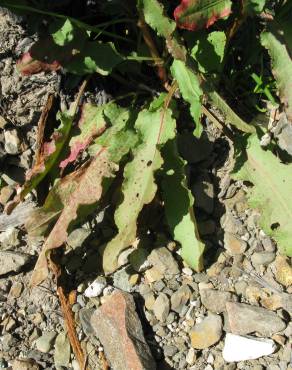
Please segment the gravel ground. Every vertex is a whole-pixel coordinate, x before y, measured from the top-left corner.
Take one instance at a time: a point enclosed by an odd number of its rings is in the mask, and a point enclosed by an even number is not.
[[[88,356],[88,364],[91,369],[105,369],[102,355],[106,341],[113,334],[102,329],[104,317],[100,318],[99,336],[90,317],[102,307],[106,307],[113,292],[117,290],[130,293],[133,298],[145,339],[159,369],[226,370],[277,370],[292,369],[291,347],[292,329],[290,317],[292,309],[291,262],[279,255],[275,244],[258,226],[259,213],[248,208],[246,200],[246,186],[241,182],[233,182],[230,177],[233,153],[232,143],[206,120],[206,135],[200,142],[183,135],[180,144],[182,154],[189,162],[191,187],[196,199],[196,213],[200,234],[207,244],[206,269],[201,273],[195,273],[183,264],[177,245],[162,232],[140,240],[138,245],[123,252],[119,259],[120,269],[110,276],[103,277],[98,270],[98,233],[106,233],[110,230],[92,228],[88,222],[70,235],[62,261],[76,293],[72,308],[77,326],[78,337]],[[49,280],[31,291],[28,286],[33,267],[43,242],[41,238],[28,239],[23,226],[13,223],[0,233],[0,368],[25,369],[80,369],[71,350],[54,284]],[[33,38],[27,36],[21,20],[2,10],[0,14],[0,64],[1,78],[0,144],[1,178],[7,184],[0,192],[0,204],[2,208],[13,195],[15,184],[23,182],[25,171],[31,167],[35,146],[37,122],[49,93],[60,94],[61,79],[57,73],[43,73],[21,78],[15,67],[16,59],[33,43]],[[245,350],[244,346],[229,350],[230,342],[236,340],[228,332],[255,340],[260,337],[273,348],[272,353],[253,360],[240,360]],[[239,356],[237,361],[227,361],[229,355]],[[251,342],[254,349],[258,342]]]

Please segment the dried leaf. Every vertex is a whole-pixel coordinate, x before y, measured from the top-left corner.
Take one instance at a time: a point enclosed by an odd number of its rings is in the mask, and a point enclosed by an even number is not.
[[[105,178],[110,178],[117,169],[117,165],[109,161],[106,149],[102,149],[90,163],[74,173],[77,184],[75,191],[70,193],[68,199],[68,204],[63,210],[58,220],[50,234],[44,243],[43,248],[37,262],[30,282],[31,286],[36,286],[46,279],[48,275],[47,253],[53,249],[61,247],[66,240],[68,235],[67,233],[68,227],[78,219],[78,211],[81,206],[91,206],[98,202],[101,197],[103,191],[102,182]]]
[[[27,194],[37,186],[52,168],[55,164],[59,158],[62,150],[69,136],[72,127],[73,117],[65,113],[59,113],[58,117],[61,122],[61,124],[57,130],[53,134],[50,142],[45,142],[43,145],[40,156],[32,169],[27,173],[26,177],[26,181],[21,190],[17,198],[22,201]]]
[[[68,164],[73,162],[77,159],[78,155],[88,147],[95,137],[100,135],[106,128],[106,124],[105,119],[103,114],[104,106],[96,106],[88,103],[83,105],[82,110],[81,117],[79,121],[78,126],[74,131],[69,143],[70,152],[69,156],[60,163],[60,168],[65,169]]]

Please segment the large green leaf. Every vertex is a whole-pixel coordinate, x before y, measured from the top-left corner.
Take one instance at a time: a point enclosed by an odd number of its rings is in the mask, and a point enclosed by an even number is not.
[[[116,51],[114,44],[110,42],[104,43],[97,41],[90,41],[85,30],[77,26],[68,18],[56,21],[50,26],[51,34],[45,39],[40,39],[31,47],[29,51],[23,54],[17,65],[19,71],[24,75],[28,75],[37,73],[43,70],[57,70],[63,67],[69,72],[80,75],[82,75],[96,72],[102,75],[108,75],[114,67],[125,59]]]
[[[232,2],[229,0],[182,0],[180,5],[175,9],[174,14],[178,27],[193,31],[209,27],[213,24],[219,19],[229,16],[231,12]]]
[[[260,145],[259,138],[254,134],[248,138],[245,158],[241,156],[237,158],[234,173],[235,178],[251,182],[254,186],[248,191],[248,201],[251,207],[256,208],[261,212],[260,225],[266,233],[275,239],[281,252],[292,257],[292,195],[291,191],[292,181],[292,164],[283,164],[272,152],[263,150]],[[239,148],[241,152],[245,148]]]
[[[114,271],[117,267],[117,259],[120,252],[129,246],[135,241],[137,228],[137,218],[144,205],[149,204],[153,199],[157,190],[157,186],[154,179],[154,174],[161,166],[163,162],[160,152],[160,148],[169,140],[173,138],[175,134],[175,122],[172,118],[170,109],[161,108],[155,111],[144,110],[139,113],[135,127],[142,141],[133,152],[133,159],[125,166],[124,173],[124,179],[122,187],[123,199],[115,213],[115,222],[118,228],[118,234],[106,245],[103,256],[103,263],[104,271],[108,273]]]
[[[272,70],[274,76],[278,87],[280,100],[284,104],[288,118],[292,121],[292,66],[291,53],[290,55],[291,50],[289,50],[288,45],[292,43],[292,34],[290,30],[290,37],[289,36],[289,33],[283,33],[283,29],[275,24],[270,27],[269,31],[262,32],[261,37],[261,42],[263,46],[267,49],[271,58]],[[288,42],[286,45],[284,35],[288,37]],[[291,22],[290,24],[290,28],[291,30]]]
[[[131,111],[125,108],[121,108],[112,102],[102,106],[97,106],[86,104],[83,108],[82,119],[82,126],[91,127],[91,130],[86,129],[87,134],[92,133],[92,121],[99,127],[101,120],[106,121],[109,127],[102,135],[95,139],[88,149],[89,154],[94,158],[102,149],[106,149],[110,161],[118,165],[121,160],[137,142],[137,137],[131,127]],[[27,221],[26,226],[27,230],[30,235],[43,235],[56,220],[64,208],[69,205],[70,195],[77,189],[79,178],[76,172],[72,173],[58,180],[51,189],[42,207],[34,210]],[[80,215],[76,221],[82,221]],[[107,189],[104,183],[104,194]],[[108,181],[107,186],[111,183]]]
[[[167,220],[174,239],[178,241],[182,245],[181,256],[188,265],[197,271],[201,270],[203,266],[203,258],[204,244],[200,241],[193,209],[194,203],[194,199],[191,192],[187,187],[187,183],[184,168],[185,164],[178,154],[176,142],[174,140],[167,143],[163,149],[162,154],[164,159],[162,189],[162,193]]]
[[[171,67],[171,72],[173,76],[177,81],[183,98],[190,104],[190,111],[193,118],[196,124],[196,128],[193,134],[198,137],[202,134],[202,126],[200,121],[201,107],[201,103],[202,91],[197,77],[194,72],[187,67],[184,62],[175,59]]]

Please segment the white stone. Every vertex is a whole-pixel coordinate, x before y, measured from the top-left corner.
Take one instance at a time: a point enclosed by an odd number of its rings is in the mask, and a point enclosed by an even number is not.
[[[223,359],[227,362],[236,362],[255,359],[272,354],[275,350],[276,346],[273,340],[264,338],[260,338],[248,336],[241,336],[230,333],[227,333],[223,350]]]
[[[101,281],[96,280],[88,286],[84,293],[85,296],[89,298],[98,297],[102,292],[106,286],[106,283]]]
[[[189,365],[193,365],[196,359],[196,356],[194,348],[190,348],[188,352],[186,357],[186,361]]]

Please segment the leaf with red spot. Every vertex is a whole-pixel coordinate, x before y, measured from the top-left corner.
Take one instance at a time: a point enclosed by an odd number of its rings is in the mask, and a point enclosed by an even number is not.
[[[117,52],[113,43],[109,42],[104,43],[97,41],[89,41],[86,31],[75,25],[68,19],[52,23],[50,29],[51,35],[44,39],[39,40],[32,46],[28,52],[23,55],[17,63],[17,67],[21,74],[25,75],[29,75],[45,71],[56,71],[62,67],[71,73],[82,75],[90,73],[98,73],[102,75],[108,75],[115,66],[124,60],[122,56]]]
[[[179,28],[195,31],[200,29],[207,28],[214,24],[218,19],[224,18],[229,16],[231,12],[232,2],[229,0],[182,0],[180,5],[175,9],[174,13],[174,17],[176,21]]]
[[[83,105],[81,117],[77,127],[69,143],[70,152],[69,156],[60,163],[59,168],[65,169],[68,164],[73,162],[77,159],[78,155],[84,151],[89,145],[93,140],[96,137],[103,133],[106,128],[106,123],[105,118],[103,113],[104,109],[104,105],[100,106],[95,106],[88,103]]]
[[[76,187],[74,191],[69,194],[68,203],[61,213],[58,220],[44,244],[33,273],[31,280],[31,285],[36,286],[47,278],[49,270],[48,268],[47,255],[51,250],[61,247],[67,239],[68,235],[67,231],[70,225],[78,220],[78,214],[80,207],[89,207],[97,203],[102,196],[103,188],[102,183],[105,178],[110,178],[118,168],[118,166],[109,160],[109,156],[107,150],[101,147],[100,151],[92,161],[74,173],[75,177]]]
[[[38,73],[42,71],[57,71],[61,66],[59,62],[55,60],[50,63],[42,62],[44,61],[34,59],[31,53],[27,52],[22,55],[22,56],[17,62],[17,68],[20,73],[25,76],[34,74]]]
[[[32,169],[29,170],[26,175],[26,180],[17,196],[10,202],[7,211],[10,212],[18,203],[24,199],[26,195],[36,187],[45,177],[50,171],[59,159],[64,146],[68,139],[70,134],[73,122],[73,117],[67,113],[58,113],[58,119],[62,122],[58,129],[55,130],[51,137],[50,141],[43,144],[40,154],[37,160]]]

